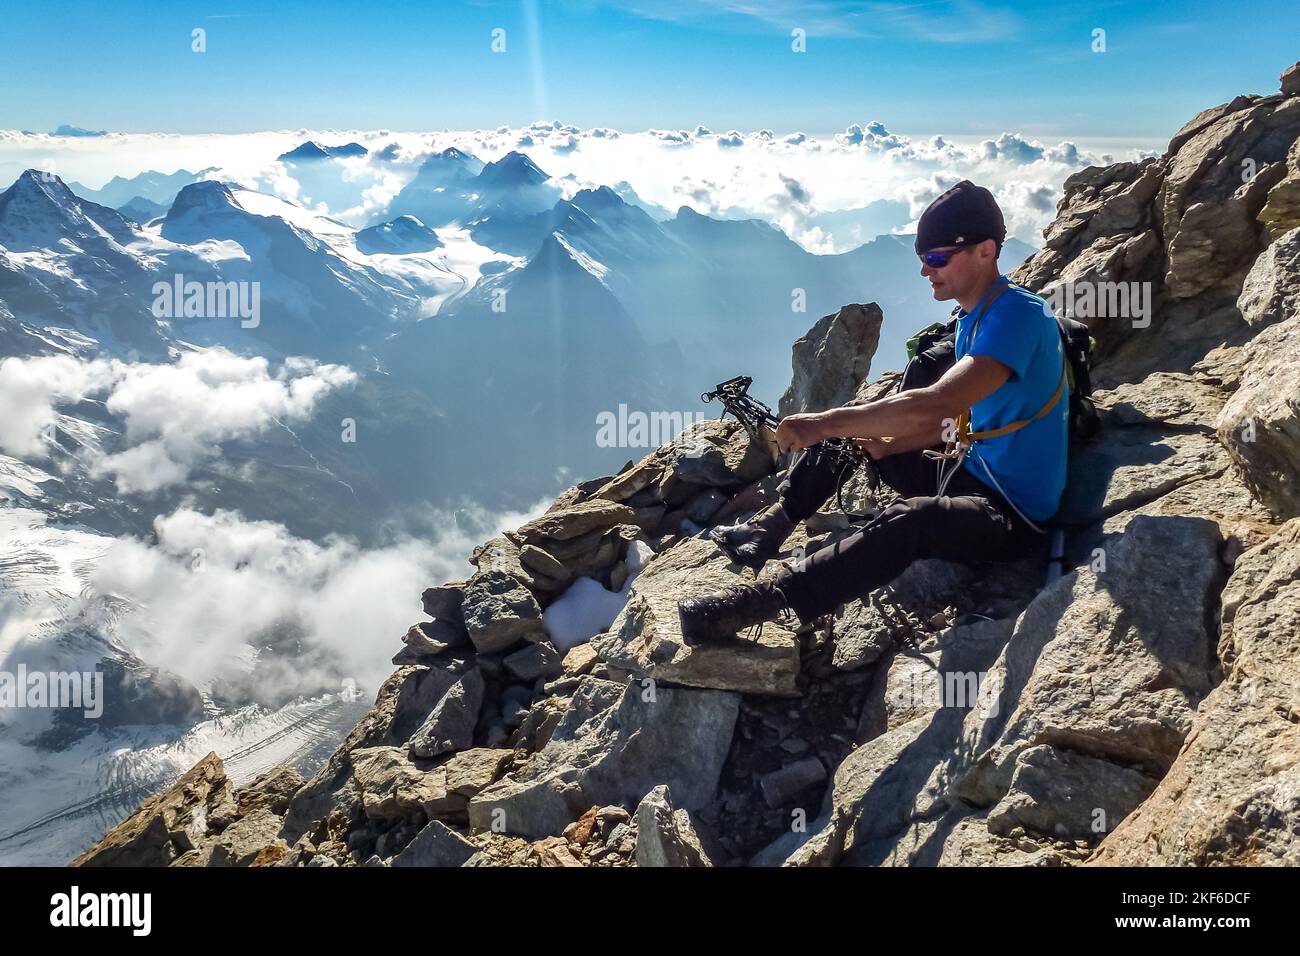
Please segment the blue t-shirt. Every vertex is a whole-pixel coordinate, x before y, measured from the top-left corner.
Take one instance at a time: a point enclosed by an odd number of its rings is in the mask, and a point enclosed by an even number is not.
[[[1058,324],[1044,298],[1013,285],[984,310],[971,341],[971,325],[982,310],[959,314],[956,332],[955,353],[957,361],[967,354],[992,357],[1011,369],[1011,376],[994,392],[971,408],[971,431],[994,429],[1037,415],[1059,386],[1065,361]],[[1028,518],[1036,522],[1048,519],[1058,511],[1066,477],[1069,396],[1068,387],[1046,415],[1005,436],[973,442],[963,465],[984,484],[1000,489]]]

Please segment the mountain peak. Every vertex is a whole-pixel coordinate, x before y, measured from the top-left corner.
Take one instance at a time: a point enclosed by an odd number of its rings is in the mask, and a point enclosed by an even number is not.
[[[112,210],[89,201],[81,201],[55,173],[28,168],[0,195],[0,241],[14,250],[48,247],[62,238],[104,238],[125,239],[130,231],[125,221]]]
[[[323,146],[313,141],[306,141],[291,151],[281,154],[277,159],[282,162],[312,162],[332,158],[348,158],[367,155],[368,151],[365,147],[355,142],[348,143],[341,146]]]
[[[575,205],[586,210],[591,211],[616,208],[628,205],[622,197],[608,186],[603,185],[593,189],[585,189],[578,192],[571,201]]]
[[[533,162],[525,153],[512,151],[499,159],[486,165],[480,174],[480,180],[496,187],[514,187],[539,185],[551,178]]]
[[[167,222],[174,222],[178,219],[192,213],[210,213],[224,210],[241,208],[230,189],[225,183],[215,180],[205,180],[185,186],[179,191],[166,216]]]

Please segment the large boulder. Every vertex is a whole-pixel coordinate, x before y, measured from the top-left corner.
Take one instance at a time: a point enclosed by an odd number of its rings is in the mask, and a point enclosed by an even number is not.
[[[632,523],[634,516],[633,510],[625,505],[599,498],[593,498],[560,510],[550,511],[521,525],[514,531],[506,532],[506,536],[520,545],[531,544],[541,544],[549,540],[565,541],[585,535],[596,530],[605,530],[623,523]]]
[[[1227,676],[1201,704],[1181,752],[1152,795],[1106,838],[1090,862],[1108,866],[1300,865],[1300,695],[1300,519],[1292,519],[1263,544],[1241,555],[1223,593],[1219,652],[1227,667]]]
[[[720,418],[695,422],[633,466],[612,479],[594,493],[594,497],[624,503],[640,492],[652,490],[659,501],[672,499],[674,492],[681,499],[670,503],[683,503],[705,487],[738,488],[747,485],[772,472],[776,464],[777,450],[770,429],[766,429],[764,442],[754,442],[739,422]]]
[[[502,831],[535,839],[559,833],[593,805],[635,802],[660,783],[669,786],[681,808],[696,811],[712,799],[730,745],[739,705],[738,694],[636,683],[622,685],[592,677],[582,677],[569,707],[545,746],[521,768],[479,794],[469,804],[469,820],[473,829]]]
[[[779,401],[778,416],[783,417],[790,414],[821,411],[841,406],[853,399],[869,375],[872,359],[878,346],[883,315],[877,303],[844,305],[837,312],[820,318],[807,333],[795,341],[792,351],[793,377],[790,385]]]
[[[429,716],[410,739],[410,751],[413,757],[433,758],[449,752],[467,749],[472,745],[474,730],[478,720],[484,694],[485,684],[481,671],[474,667],[450,687],[434,707]]]
[[[473,856],[477,848],[457,832],[438,820],[430,820],[404,849],[392,859],[390,865],[396,867],[460,867]]]
[[[481,749],[458,753],[442,764],[434,766],[428,761],[411,761],[401,747],[377,747],[356,750],[351,755],[352,773],[363,811],[367,818],[384,823],[438,819],[462,821],[468,800],[494,781],[511,757],[513,751]]]
[[[1258,217],[1267,230],[1270,239],[1275,240],[1300,225],[1300,139],[1296,139],[1287,154],[1287,175],[1269,191],[1267,200]]]
[[[1015,632],[987,678],[1001,687],[1000,705],[991,713],[970,715],[963,732],[965,746],[973,756],[969,769],[955,781],[954,791],[969,803],[988,807],[1010,792],[1020,756],[1031,747],[1046,745],[1140,769],[1158,779],[1170,766],[1189,730],[1197,706],[1218,679],[1211,639],[1205,628],[1222,582],[1217,523],[1199,518],[1139,516],[1105,544],[1102,558],[1047,587],[1017,621]]]
[[[463,611],[466,628],[477,652],[489,654],[510,649],[524,640],[537,641],[545,639],[546,633],[542,625],[541,607],[532,593],[514,577],[502,569],[488,567],[477,572],[467,581],[463,593]]]
[[[873,865],[882,861],[897,848],[912,839],[917,863],[934,863],[942,843],[917,839],[917,829],[961,805],[948,793],[951,774],[959,764],[958,742],[965,714],[997,700],[981,690],[979,677],[988,671],[1011,635],[1011,621],[979,621],[950,628],[937,637],[932,647],[922,652],[896,653],[880,664],[871,715],[864,715],[864,741],[836,767],[818,817],[799,829],[793,829],[755,856],[752,865],[831,866],[844,862]]]
[[[1217,418],[1217,435],[1227,448],[1244,481],[1266,506],[1283,518],[1300,514],[1300,229],[1294,229],[1272,245],[1253,266],[1241,301],[1243,313],[1265,328],[1243,348],[1236,363],[1240,371],[1240,385]]]
[[[690,813],[683,809],[674,809],[669,786],[661,785],[648,792],[638,806],[635,814],[636,826],[635,857],[639,867],[705,867],[714,865],[701,841]]]
[[[791,629],[776,622],[766,622],[757,640],[742,638],[725,642],[691,643],[681,633],[677,603],[683,596],[708,593],[735,584],[754,581],[752,572],[733,565],[712,542],[702,537],[681,541],[649,563],[632,582],[627,603],[606,633],[595,636],[591,642],[603,660],[638,675],[696,687],[795,697],[799,663],[799,641]]]
[[[1268,96],[1243,96],[1199,114],[1175,135],[1160,158],[1086,169],[1067,178],[1056,218],[1045,233],[1045,247],[1018,268],[1012,278],[1049,298],[1080,284],[1100,290],[1100,283],[1143,284],[1150,293],[1149,315],[1095,313],[1079,317],[1088,323],[1098,341],[1097,385],[1139,380],[1155,370],[1185,371],[1215,346],[1241,344],[1248,332],[1234,303],[1246,273],[1268,238],[1257,220],[1271,193],[1288,174],[1287,154],[1300,132],[1300,97]]]

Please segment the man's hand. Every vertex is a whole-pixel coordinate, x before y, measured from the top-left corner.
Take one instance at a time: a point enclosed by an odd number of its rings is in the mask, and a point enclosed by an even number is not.
[[[819,441],[824,437],[819,426],[819,417],[815,414],[801,413],[787,416],[779,422],[775,435],[780,453],[796,452]]]

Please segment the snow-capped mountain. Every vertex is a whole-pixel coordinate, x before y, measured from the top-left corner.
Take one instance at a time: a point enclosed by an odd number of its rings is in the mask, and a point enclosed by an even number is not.
[[[364,146],[354,142],[338,146],[323,146],[313,141],[307,141],[290,151],[284,153],[277,157],[278,161],[289,163],[307,163],[336,158],[353,158],[367,155],[368,151]]]
[[[29,169],[0,195],[0,295],[20,322],[25,353],[79,347],[89,340],[108,350],[155,355],[166,354],[167,342],[147,307],[146,291],[153,266],[134,246],[141,237],[136,227],[112,209],[76,197],[57,176]]]
[[[483,168],[483,161],[453,146],[426,157],[415,175],[390,202],[386,212],[388,216],[412,215],[431,227],[438,227],[461,217],[469,207],[472,184]]]
[[[368,254],[401,254],[433,251],[443,245],[434,230],[426,226],[414,216],[404,215],[394,220],[358,231],[356,235],[356,246],[360,252]]]
[[[119,210],[127,204],[141,200],[164,207],[168,207],[181,189],[215,171],[210,167],[194,172],[182,169],[169,174],[151,170],[142,172],[132,177],[114,176],[98,189],[93,189],[74,181],[67,184],[69,189],[79,197]]]
[[[527,255],[536,250],[538,241],[550,230],[545,227],[553,207],[564,195],[560,186],[525,154],[514,150],[492,163],[483,164],[475,157],[452,147],[425,160],[415,178],[389,203],[388,214],[409,214],[434,227],[456,222],[468,228],[475,241],[514,255]]]

